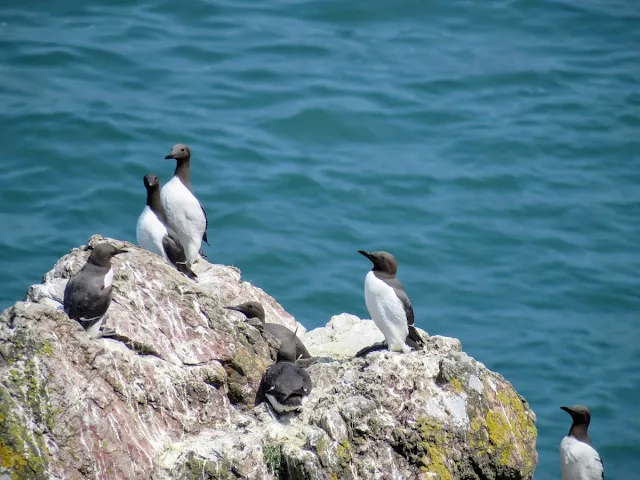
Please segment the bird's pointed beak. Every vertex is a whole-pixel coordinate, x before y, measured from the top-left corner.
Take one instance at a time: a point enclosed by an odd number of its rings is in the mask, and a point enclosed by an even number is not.
[[[572,414],[572,411],[570,407],[564,406],[559,407],[566,412],[570,414]]]
[[[170,155],[166,155],[165,158],[166,159],[173,159],[174,157],[174,155],[172,154],[168,154]]]
[[[125,249],[118,249],[114,255],[118,255],[124,253],[128,253],[129,251]]]
[[[222,308],[224,308],[230,310],[241,312],[242,312],[241,307],[237,306],[226,306]]]
[[[358,254],[359,253],[364,256],[373,261],[371,253],[368,252],[364,250],[358,250]]]

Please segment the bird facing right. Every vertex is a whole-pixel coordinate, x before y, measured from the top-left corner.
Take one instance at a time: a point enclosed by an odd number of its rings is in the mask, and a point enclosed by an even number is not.
[[[604,480],[604,470],[603,463],[597,451],[592,447],[592,443],[587,432],[591,416],[588,408],[581,405],[576,405],[571,407],[560,407],[572,416],[572,424],[568,435],[563,438],[560,445],[560,458],[561,464],[562,480]]]
[[[64,291],[63,309],[68,316],[81,324],[90,337],[96,339],[114,334],[113,329],[102,329],[102,324],[106,313],[110,305],[112,296],[112,284],[114,275],[111,260],[114,256],[128,251],[104,242],[95,246],[82,269],[69,279]]]

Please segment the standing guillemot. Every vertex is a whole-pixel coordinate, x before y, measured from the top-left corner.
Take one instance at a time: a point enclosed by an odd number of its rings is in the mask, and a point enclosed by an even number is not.
[[[197,276],[186,263],[186,256],[177,234],[167,227],[165,210],[160,199],[160,183],[157,176],[153,174],[147,174],[143,179],[147,194],[145,206],[137,221],[136,232],[137,241],[140,246],[163,257],[168,262],[175,266],[177,270],[183,273],[188,277],[195,280]]]
[[[260,388],[266,398],[277,413],[297,411],[302,409],[305,397],[309,395],[312,389],[312,382],[310,376],[302,366],[290,362],[282,361],[274,364],[266,371]]]
[[[299,362],[301,360],[306,360],[299,363],[307,365],[311,362],[311,356],[301,340],[295,333],[285,326],[273,323],[265,323],[265,313],[264,309],[260,303],[255,301],[250,301],[239,305],[224,307],[224,308],[242,313],[248,320],[255,319],[259,320],[256,327],[260,328],[269,333],[279,340],[281,344],[277,354],[277,361]]]
[[[382,251],[370,252],[359,250],[358,252],[368,258],[373,264],[373,268],[365,277],[364,293],[366,306],[373,321],[385,337],[385,342],[364,348],[358,352],[355,356],[363,356],[372,351],[387,347],[390,351],[400,351],[407,353],[414,349],[423,349],[424,342],[414,326],[414,312],[410,301],[401,283],[396,277],[398,266],[396,259],[390,253]]]
[[[597,451],[592,447],[592,443],[587,432],[590,421],[590,412],[587,407],[580,405],[576,405],[571,407],[560,407],[572,416],[572,424],[568,435],[563,438],[560,445],[560,453],[562,480],[604,480],[604,470],[603,463]]]
[[[198,260],[198,255],[201,250],[201,245],[203,240],[208,243],[207,235],[208,221],[205,210],[192,192],[190,178],[190,150],[188,146],[183,144],[178,144],[173,147],[171,154],[167,155],[164,159],[175,159],[177,164],[173,178],[160,190],[161,201],[166,213],[167,224],[177,235],[184,249],[189,267]]]
[[[104,317],[110,305],[112,296],[112,283],[114,274],[111,262],[113,256],[127,252],[127,250],[119,249],[108,243],[100,243],[91,252],[86,263],[78,273],[71,277],[65,288],[63,307],[68,316],[81,324],[91,338],[98,338],[111,336],[116,332],[112,329],[101,329]]]

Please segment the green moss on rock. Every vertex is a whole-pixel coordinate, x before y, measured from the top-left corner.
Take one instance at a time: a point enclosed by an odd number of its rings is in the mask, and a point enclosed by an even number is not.
[[[252,405],[255,399],[255,394],[261,379],[268,365],[267,360],[252,353],[244,347],[238,347],[232,360],[223,363],[227,375],[228,397],[233,405],[241,404],[248,405]]]
[[[12,479],[44,479],[47,468],[48,451],[43,433],[54,428],[55,424],[56,410],[52,407],[44,379],[50,375],[43,372],[38,356],[50,357],[54,350],[48,342],[34,340],[29,330],[22,328],[15,328],[8,340],[11,347],[5,350],[10,353],[10,357],[6,358],[10,366],[3,380],[4,385],[0,385],[0,472],[9,472]],[[12,315],[13,310],[8,310],[1,320],[6,321],[6,315]]]
[[[187,466],[187,478],[190,480],[234,480],[238,477],[231,471],[231,463],[223,460],[218,462],[214,462],[202,459],[195,456],[191,456],[188,461]]]
[[[349,441],[346,439],[338,445],[336,451],[336,455],[342,467],[346,466],[350,463],[351,459],[351,447]]]
[[[40,352],[41,354],[47,357],[51,357],[54,355],[54,351],[53,347],[49,341],[44,340],[41,345]]]
[[[23,410],[15,399],[10,396],[7,390],[0,386],[0,473],[9,472],[12,480],[29,479],[39,480],[45,478],[47,449],[42,434],[31,431],[23,415]]]
[[[283,458],[282,449],[280,444],[267,444],[263,446],[263,457],[269,471],[274,475],[279,476],[282,470],[283,462]]]
[[[317,443],[316,442],[315,448],[318,453],[318,454],[322,454],[326,451],[327,445],[325,438],[320,438]]]

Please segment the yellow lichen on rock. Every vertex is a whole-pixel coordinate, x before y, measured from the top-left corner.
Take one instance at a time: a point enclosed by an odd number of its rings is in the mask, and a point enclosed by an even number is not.
[[[500,460],[502,464],[507,465],[509,461],[513,447],[511,439],[511,429],[509,425],[502,414],[494,411],[489,411],[486,418],[487,426],[491,443],[500,451]]]
[[[6,446],[0,442],[0,467],[7,469],[11,469],[23,467],[27,464],[27,461],[23,454],[16,452],[7,446]]]
[[[461,393],[463,390],[462,386],[460,382],[457,378],[453,378],[450,382],[451,387],[453,388],[454,392],[459,393]]]
[[[497,392],[497,399],[506,411],[510,412],[509,426],[514,438],[510,439],[510,442],[516,442],[521,445],[524,445],[531,442],[535,442],[537,435],[534,419],[530,417],[524,407],[522,400],[513,389],[503,388]],[[532,472],[535,468],[535,462],[525,456],[524,460],[528,469]],[[501,453],[501,459],[504,459],[506,451]],[[507,457],[506,462],[510,459]]]
[[[161,480],[200,478],[313,478],[349,480],[390,474],[395,477],[440,480],[479,478],[530,480],[536,462],[534,414],[504,378],[464,353],[458,340],[439,336],[425,337],[425,350],[408,353],[380,352],[356,359],[351,352],[369,344],[361,333],[370,330],[374,322],[345,314],[333,318],[328,325],[301,337],[311,352],[337,352],[332,361],[319,361],[308,368],[314,386],[300,412],[275,416],[268,402],[256,402],[262,373],[275,359],[276,342],[223,308],[248,298],[261,301],[270,320],[295,329],[298,325],[272,297],[243,280],[236,268],[202,262],[198,267],[198,285],[181,276],[159,257],[128,243],[126,260],[115,260],[114,301],[110,308],[109,325],[119,331],[117,338],[95,341],[53,304],[61,298],[68,276],[84,265],[89,247],[72,250],[45,277],[45,284],[32,286],[28,297],[0,315],[0,354],[6,362],[0,366],[0,477],[15,479],[75,478],[78,474],[94,478],[136,478],[142,474]],[[108,239],[94,237],[90,246]]]
[[[515,391],[510,389],[501,389],[497,394],[498,399],[502,405],[515,415],[515,427],[520,435],[530,436],[535,438],[537,435],[537,430],[533,420],[525,411],[522,401]]]
[[[427,453],[429,458],[429,462],[421,468],[424,471],[435,473],[437,480],[452,480],[452,476],[446,464],[446,455],[443,449],[433,444],[427,444]]]
[[[416,429],[420,437],[420,441],[416,444],[417,451],[427,454],[420,456],[421,470],[425,472],[435,473],[438,480],[451,480],[452,476],[447,463],[447,457],[446,453],[442,448],[446,440],[446,432],[443,431],[442,425],[428,417],[421,417],[416,420]]]

